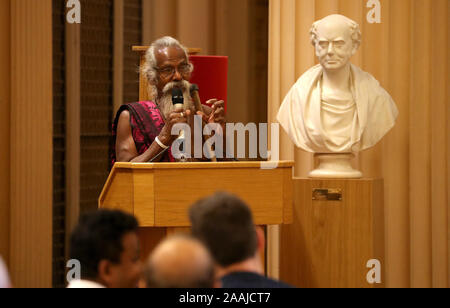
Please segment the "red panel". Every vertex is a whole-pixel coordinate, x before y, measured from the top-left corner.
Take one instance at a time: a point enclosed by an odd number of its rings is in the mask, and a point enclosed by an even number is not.
[[[191,55],[190,60],[194,66],[194,70],[190,82],[198,85],[200,90],[199,89],[200,98],[203,104],[205,104],[207,100],[214,98],[225,101],[225,110],[226,112],[227,100],[227,85],[228,63],[228,57],[222,56],[211,56]]]

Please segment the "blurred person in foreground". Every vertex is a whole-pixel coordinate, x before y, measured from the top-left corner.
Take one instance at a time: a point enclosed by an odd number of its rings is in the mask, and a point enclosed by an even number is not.
[[[221,192],[199,201],[190,208],[189,214],[192,225],[192,234],[204,243],[211,253],[216,262],[216,279],[219,279],[223,288],[291,288],[287,284],[265,277],[260,253],[264,250],[265,239],[263,230],[259,227],[255,227],[250,209],[244,202],[235,196]]]
[[[9,276],[8,271],[6,265],[3,260],[1,256],[0,257],[0,289],[5,288],[10,288],[12,287]]]
[[[159,244],[148,258],[144,272],[145,281],[148,288],[211,288],[215,287],[214,282],[214,266],[213,261],[208,251],[201,242],[187,235],[177,235],[166,239]]]
[[[138,286],[142,271],[141,267],[139,241],[137,235],[138,223],[135,217],[120,211],[106,210],[101,210],[83,216],[74,230],[71,236],[70,247],[70,259],[79,261],[81,266],[81,280],[72,280],[67,288],[134,288]]]

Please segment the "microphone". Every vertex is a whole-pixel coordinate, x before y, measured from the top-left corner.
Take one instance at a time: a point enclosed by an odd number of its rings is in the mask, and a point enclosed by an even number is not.
[[[203,112],[201,101],[199,95],[199,89],[198,85],[194,84],[191,84],[190,89],[190,94],[194,102],[195,107],[196,111],[200,111]],[[206,149],[209,153],[209,156],[213,162],[217,162],[217,157],[216,159],[215,151],[211,148],[213,147],[206,147]],[[211,137],[207,137],[206,140],[207,140]]]
[[[175,109],[177,110],[181,109],[182,111],[184,104],[184,98],[182,90],[179,88],[176,87],[172,89],[172,103]],[[182,142],[185,138],[184,130],[181,130],[178,139]],[[186,159],[184,155],[181,156],[181,161],[186,161]]]
[[[194,102],[194,103],[196,110],[196,111],[200,111],[203,112],[203,110],[201,106],[201,103],[199,95],[199,89],[198,85],[194,84],[191,84],[190,89],[190,94]]]
[[[182,90],[179,88],[173,88],[172,91],[172,102],[176,110],[177,109],[182,109],[184,105],[184,98]]]

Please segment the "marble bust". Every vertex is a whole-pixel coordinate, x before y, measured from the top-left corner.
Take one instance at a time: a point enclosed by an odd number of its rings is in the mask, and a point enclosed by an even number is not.
[[[386,133],[394,126],[398,113],[398,109],[390,96],[373,76],[350,63],[350,59],[358,50],[361,40],[361,32],[358,24],[345,16],[334,14],[315,22],[310,31],[312,43],[320,64],[311,68],[301,76],[286,96],[276,118],[298,148],[318,154],[321,166],[310,174],[311,177],[342,177],[357,178],[363,176],[360,172],[352,169],[349,161],[352,154],[372,147],[381,140]]]

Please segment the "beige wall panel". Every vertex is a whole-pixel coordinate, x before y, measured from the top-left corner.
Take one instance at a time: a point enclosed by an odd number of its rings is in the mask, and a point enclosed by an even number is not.
[[[430,147],[431,143],[430,134],[430,111],[431,77],[430,73],[431,57],[431,1],[413,1],[412,8],[412,17],[414,21],[412,29],[412,69],[410,113],[410,202],[411,210],[410,214],[411,224],[411,287],[431,287],[431,234],[430,187],[431,173],[430,166],[431,162]]]
[[[446,96],[445,98],[447,103],[446,124],[446,135],[447,133],[446,145],[447,155],[446,153],[447,161],[447,174],[446,178],[447,186],[448,188],[450,177],[450,131],[449,133],[450,127],[449,121],[450,117],[450,108],[448,108],[449,101],[450,85],[448,81],[450,69],[450,61],[448,61],[449,54],[450,36],[450,20],[449,16],[450,10],[450,5],[448,5],[447,10],[447,20],[444,24],[447,24],[447,71],[446,75],[447,81]],[[448,232],[447,239],[449,239],[450,237],[450,189],[447,188],[447,207],[448,213],[447,228]],[[448,249],[448,276],[450,280],[450,243],[447,242],[449,246]],[[450,286],[450,281],[448,283]]]
[[[281,16],[280,1],[269,1],[269,59],[268,68],[269,72],[268,77],[268,120],[270,124],[276,122],[276,117],[280,104],[281,106],[280,81],[280,57],[281,41],[280,24]]]
[[[12,55],[11,94],[12,98],[11,113],[11,256],[10,262],[13,282],[16,287],[50,287],[52,283],[52,1],[16,0],[11,2],[12,40],[11,51]]]
[[[10,61],[10,33],[11,29],[10,24],[10,0],[0,0],[0,111],[0,143],[0,170],[2,170],[0,174],[0,254],[5,261],[9,264],[9,247],[10,225],[10,123],[10,110],[11,106],[10,87],[10,76],[11,72]]]
[[[280,82],[280,77],[281,67],[280,63],[281,49],[281,1],[269,1],[269,36],[268,67],[268,123],[275,123],[278,109],[281,103]],[[280,270],[279,266],[280,254],[280,228],[277,226],[269,226],[267,230],[267,261],[268,265],[267,270],[268,275],[273,278],[279,278]],[[287,138],[285,132],[279,132],[282,134],[275,137],[280,139],[279,155],[281,160],[282,156],[286,159],[293,156],[293,149],[292,145],[287,145],[287,149],[280,143]],[[269,133],[268,140],[269,147],[271,147],[271,133]]]
[[[229,57],[228,76],[228,91],[227,114],[227,121],[235,123],[246,123],[248,120],[252,111],[251,110],[248,103],[249,95],[248,82],[249,74],[248,69],[249,59],[249,46],[247,42],[249,38],[248,29],[248,2],[240,0],[227,0],[224,15],[226,26],[226,51],[224,54]]]
[[[311,25],[315,20],[314,15],[314,1],[303,1],[295,0],[295,35],[294,39],[295,43],[296,52],[295,67],[295,75],[294,79],[296,80],[315,63],[314,47],[311,43],[309,32]]]
[[[281,1],[281,16],[283,16],[280,21],[281,44],[280,55],[280,64],[281,68],[280,73],[280,95],[276,103],[280,106],[284,98],[292,86],[296,81],[295,71],[296,67],[295,63],[296,61],[296,29],[295,25],[296,13],[296,5],[295,0],[288,0],[286,1]],[[289,137],[282,132],[283,136],[280,141],[280,158],[292,160],[294,156],[294,147],[292,142]]]
[[[269,64],[268,68],[269,72],[268,95],[268,100],[269,104],[268,109],[268,123],[276,123],[276,117],[282,101],[288,90],[288,85],[285,85],[286,90],[284,92],[281,87],[283,78],[282,73],[286,66],[286,61],[283,62],[282,57],[283,44],[288,44],[289,40],[283,40],[282,29],[287,27],[286,23],[283,27],[282,11],[286,11],[287,6],[283,6],[283,1],[269,1]],[[280,159],[292,160],[294,156],[294,148],[293,144],[280,126],[279,151]],[[290,42],[290,46],[295,46],[294,42]],[[289,17],[292,23],[292,13]],[[292,31],[289,36],[292,41]],[[292,8],[292,2],[289,2],[290,7]],[[292,74],[290,70],[287,75]],[[271,140],[270,135],[269,137],[269,143]],[[293,84],[293,80],[289,80]],[[291,79],[296,77],[291,77]]]
[[[432,283],[433,287],[447,288],[449,283],[448,268],[448,250],[449,246],[446,240],[448,235],[448,202],[446,190],[448,190],[448,180],[442,169],[446,170],[448,163],[448,156],[446,145],[446,136],[448,132],[446,125],[446,112],[449,108],[447,92],[447,88],[449,84],[448,65],[448,27],[442,27],[447,23],[449,4],[448,0],[437,0],[432,8],[432,38],[431,65],[434,69],[431,76],[431,82],[432,88],[430,101],[431,103],[431,136],[432,140],[431,149],[431,188],[432,234],[432,272],[433,276]]]
[[[192,0],[188,1],[178,0],[177,5],[177,33],[178,37],[183,44],[190,47],[201,48],[202,50],[202,54],[212,54],[214,43],[210,41],[211,36],[209,31],[213,31],[210,26],[210,20],[213,16],[210,15],[210,7],[213,1],[207,0]]]
[[[227,16],[229,16],[230,8],[231,1],[227,0],[215,0],[214,10],[215,8],[214,16],[216,17],[212,19],[215,21],[215,26],[216,32],[214,44],[215,44],[215,50],[217,55],[222,55],[226,54],[227,50],[228,44],[227,40],[230,34],[228,26],[228,21]]]
[[[283,17],[281,20],[281,26],[280,30],[283,35],[281,37],[280,63],[281,67],[280,92],[282,98],[286,95],[296,80],[296,64],[295,66],[296,58],[296,26],[295,28],[296,20],[296,5],[295,0],[285,0],[281,2],[281,13]]]
[[[391,22],[389,44],[390,54],[389,58],[390,76],[386,88],[393,98],[399,109],[399,116],[395,126],[383,142],[383,173],[385,181],[385,205],[386,239],[386,282],[386,287],[408,287],[410,283],[409,272],[410,272],[409,215],[409,119],[411,59],[410,54],[404,50],[411,50],[409,36],[404,33],[409,33],[411,24],[410,5],[410,0],[400,0],[390,3],[391,10],[390,15]]]
[[[333,14],[339,13],[339,0],[316,0],[314,1],[315,7],[315,20],[318,20],[328,15]],[[305,1],[309,1],[307,0],[302,0]]]
[[[167,35],[177,37],[177,0],[143,0],[143,45],[150,45],[151,42],[156,39]]]
[[[450,178],[450,134],[449,129],[450,131],[450,125],[449,121],[450,117],[450,108],[448,108],[449,101],[450,85],[449,81],[448,81],[450,69],[450,61],[448,61],[449,56],[450,36],[450,20],[449,16],[450,10],[450,5],[448,5],[447,10],[447,20],[444,24],[447,24],[447,47],[446,45],[447,53],[447,70],[446,74],[447,82],[446,94],[445,98],[447,103],[446,124],[446,132],[447,136],[446,143],[447,156],[446,154],[447,168],[447,175],[446,179],[447,185],[447,206],[448,214],[447,227],[448,233],[447,237],[449,240],[450,236],[450,189],[448,189]],[[449,246],[448,249],[448,276],[450,280],[450,243],[447,242]],[[450,281],[448,283],[450,286]]]

